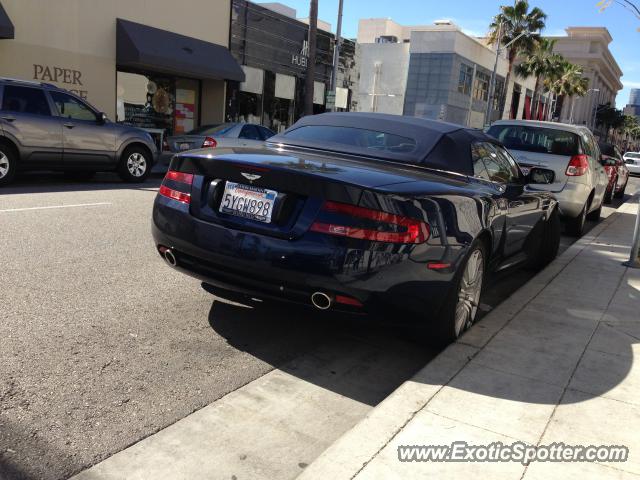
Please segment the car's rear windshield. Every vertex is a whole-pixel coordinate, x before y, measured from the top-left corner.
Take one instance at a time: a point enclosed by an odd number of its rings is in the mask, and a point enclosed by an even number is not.
[[[640,159],[640,153],[627,153],[626,152],[625,157],[630,158],[636,159]]]
[[[415,139],[394,134],[374,130],[349,127],[336,126],[306,125],[284,133],[284,137],[296,140],[301,140],[323,145],[342,145],[353,146],[374,151],[384,151],[398,153],[410,153],[416,150],[416,143]]]
[[[186,133],[186,135],[216,135],[220,136],[225,134],[237,124],[229,123],[225,123],[223,124],[207,125],[203,125],[192,130]]]
[[[617,156],[615,151],[615,147],[613,145],[604,143],[599,143],[599,149],[600,147],[601,154],[613,157]]]
[[[578,134],[562,130],[524,125],[492,125],[487,133],[502,142],[508,149],[569,156],[580,154],[580,143]]]

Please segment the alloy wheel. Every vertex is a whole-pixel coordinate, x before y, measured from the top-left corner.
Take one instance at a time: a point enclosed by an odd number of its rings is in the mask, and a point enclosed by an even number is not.
[[[127,168],[130,174],[135,177],[140,177],[144,175],[146,171],[147,167],[147,162],[144,156],[140,153],[134,151],[127,159]]]
[[[0,179],[5,177],[8,173],[9,171],[10,165],[8,157],[2,152],[0,150]]]
[[[466,264],[460,283],[458,298],[455,314],[455,336],[458,337],[471,326],[475,319],[479,303],[482,286],[484,269],[484,261],[483,254],[481,249],[476,249],[471,254]]]

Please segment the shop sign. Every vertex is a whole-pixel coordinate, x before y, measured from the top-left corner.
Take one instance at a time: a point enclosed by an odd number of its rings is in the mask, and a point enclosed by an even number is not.
[[[72,88],[64,87],[69,91],[86,100],[88,94],[87,90],[82,89],[83,85],[81,78],[82,78],[82,72],[78,70],[64,68],[56,66],[52,66],[37,64],[33,64],[34,70],[33,79],[45,82],[53,82],[71,86]]]
[[[334,91],[328,91],[326,94],[326,101],[325,105],[327,110],[332,110],[335,108],[336,100],[336,92]]]
[[[309,49],[309,45],[308,40],[303,40],[302,48],[299,54],[292,54],[291,64],[306,68],[308,64]]]

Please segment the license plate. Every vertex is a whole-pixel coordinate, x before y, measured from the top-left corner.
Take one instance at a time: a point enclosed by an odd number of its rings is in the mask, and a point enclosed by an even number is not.
[[[184,151],[185,150],[189,150],[190,148],[190,144],[188,143],[182,143],[179,145],[179,149]]]
[[[275,191],[261,188],[250,185],[239,184],[232,182],[226,182],[225,188],[219,210],[220,212],[250,219],[270,224],[274,203],[278,193]]]

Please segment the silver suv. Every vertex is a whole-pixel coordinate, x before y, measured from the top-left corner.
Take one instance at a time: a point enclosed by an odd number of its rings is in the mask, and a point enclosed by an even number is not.
[[[599,220],[603,202],[609,179],[601,163],[601,155],[597,142],[589,129],[582,126],[550,122],[519,120],[501,120],[495,122],[488,131],[490,135],[502,142],[515,158],[526,175],[531,167],[541,167],[555,170],[554,184],[535,186],[552,192],[558,199],[561,213],[566,220],[566,226],[569,233],[578,236],[582,235],[586,219]]]
[[[88,177],[98,171],[116,171],[125,182],[142,182],[149,174],[157,154],[157,148],[151,135],[143,130],[114,123],[108,120],[105,114],[98,111],[79,97],[55,86],[48,84],[0,78],[0,186],[10,183],[18,170],[52,170],[68,172],[73,175]]]

